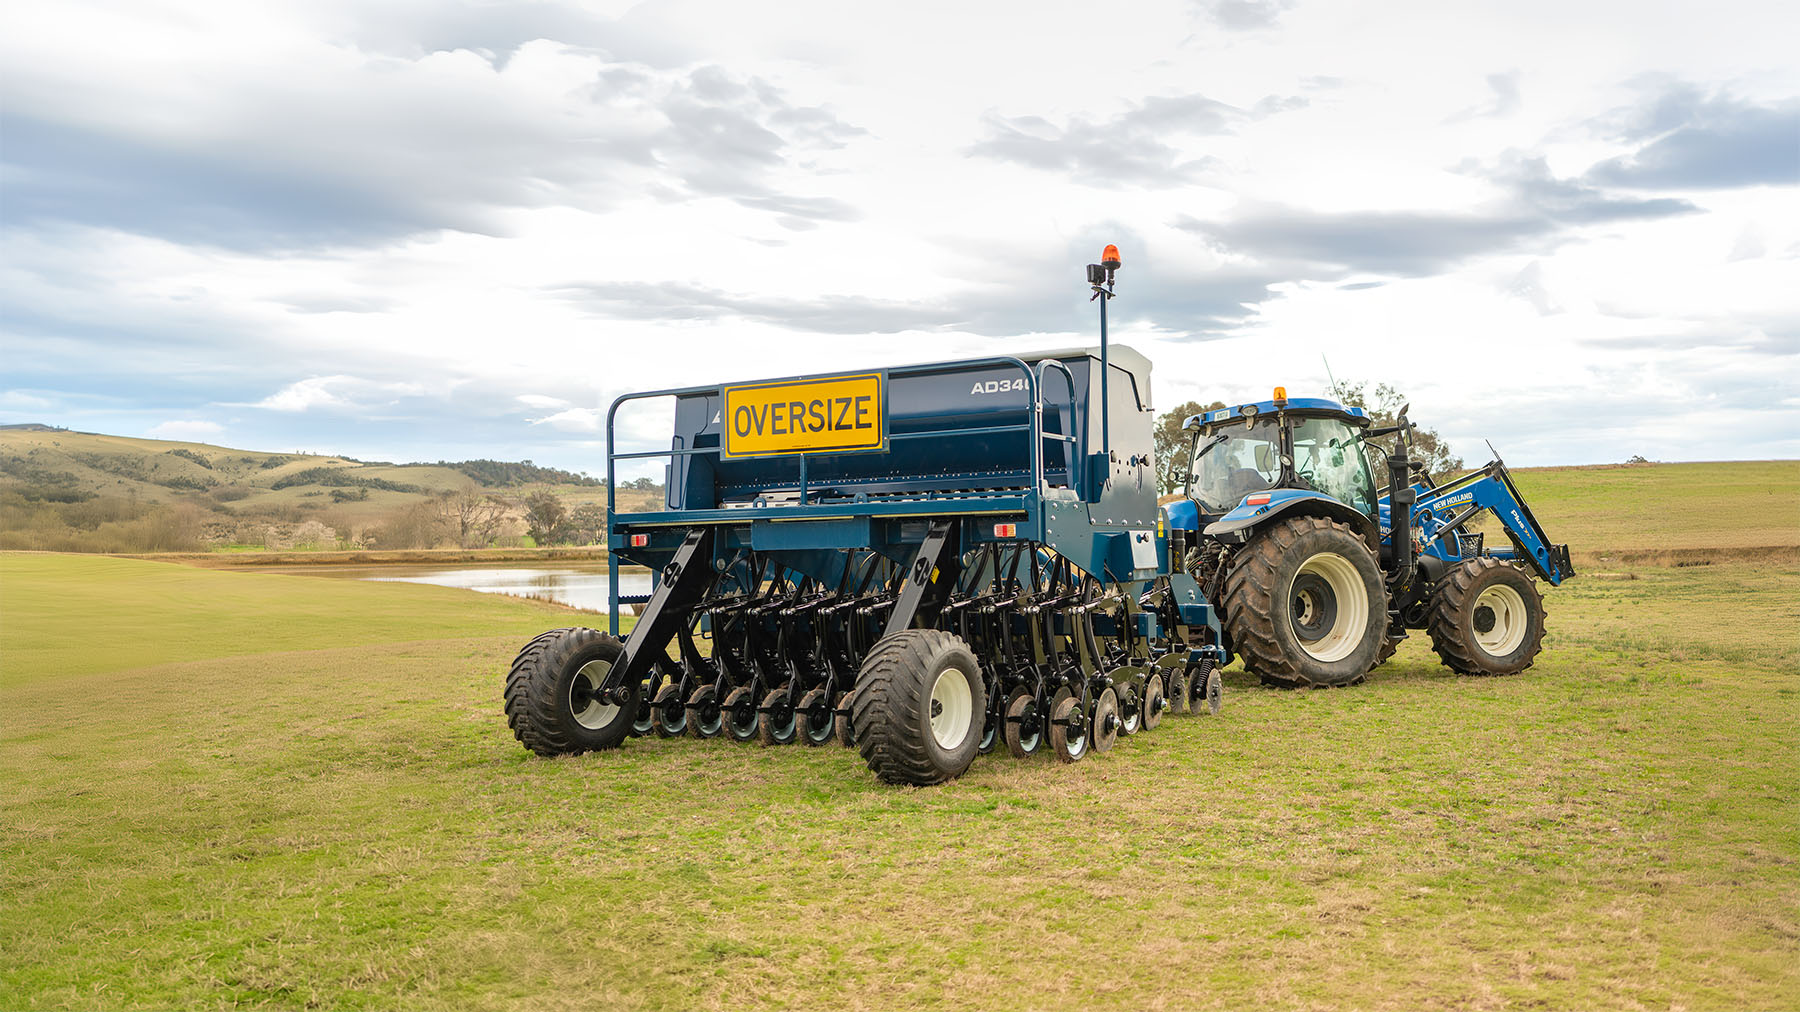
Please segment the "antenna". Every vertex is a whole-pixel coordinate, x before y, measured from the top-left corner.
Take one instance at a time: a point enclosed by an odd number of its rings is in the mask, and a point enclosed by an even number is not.
[[[1322,352],[1321,358],[1326,370],[1330,384],[1329,393],[1334,400],[1338,398],[1335,379],[1330,369],[1328,359]]]

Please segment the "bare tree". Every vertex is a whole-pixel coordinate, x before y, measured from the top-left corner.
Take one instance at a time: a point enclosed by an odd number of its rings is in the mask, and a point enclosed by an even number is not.
[[[1363,381],[1339,381],[1332,386],[1333,397],[1348,406],[1364,408],[1376,427],[1394,425],[1399,411],[1406,403],[1406,398],[1396,389],[1385,383],[1378,384],[1371,395],[1367,390],[1367,383]],[[1453,476],[1464,470],[1464,460],[1455,455],[1434,429],[1416,425],[1412,433],[1412,459],[1423,462],[1430,474],[1440,477]],[[1370,444],[1385,454],[1392,445],[1393,437],[1379,440],[1370,440]],[[1386,481],[1386,471],[1379,471],[1374,478],[1378,485]]]
[[[1153,435],[1158,489],[1159,494],[1169,494],[1182,490],[1186,483],[1191,439],[1191,434],[1183,433],[1181,426],[1186,419],[1200,413],[1225,407],[1223,402],[1215,401],[1205,407],[1194,401],[1187,401],[1158,416]]]
[[[471,493],[444,493],[437,500],[437,512],[462,548],[483,547],[492,541],[507,512],[507,503],[495,496],[484,496]]]

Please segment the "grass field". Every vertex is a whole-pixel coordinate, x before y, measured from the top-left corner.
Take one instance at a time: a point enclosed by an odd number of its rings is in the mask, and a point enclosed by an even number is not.
[[[524,637],[573,618],[546,606],[415,585],[354,583],[99,558],[0,554],[0,1008],[1123,1008],[1800,1009],[1800,563],[1792,553],[1724,550],[1796,545],[1795,466],[1776,464],[1776,509],[1715,514],[1748,530],[1718,535],[1695,514],[1660,536],[1622,528],[1617,545],[1594,540],[1607,470],[1526,486],[1554,535],[1613,561],[1550,593],[1550,643],[1535,668],[1505,680],[1453,677],[1417,637],[1362,687],[1326,692],[1276,693],[1233,672],[1220,718],[1177,718],[1077,767],[985,757],[959,782],[925,791],[880,787],[851,752],[640,739],[611,754],[543,762],[516,746],[499,711],[500,672]],[[1623,470],[1650,515],[1708,476]]]

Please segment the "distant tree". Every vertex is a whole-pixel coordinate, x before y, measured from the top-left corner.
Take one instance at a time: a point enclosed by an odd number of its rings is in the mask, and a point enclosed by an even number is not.
[[[567,527],[568,511],[559,497],[548,491],[540,491],[530,494],[525,501],[527,530],[534,541],[541,546],[567,540]]]
[[[1378,384],[1371,395],[1367,390],[1367,383],[1362,381],[1339,381],[1332,386],[1333,397],[1348,406],[1359,407],[1368,412],[1376,427],[1395,424],[1399,410],[1406,404],[1406,398],[1396,389],[1385,383]],[[1431,475],[1439,477],[1451,476],[1465,469],[1464,460],[1455,455],[1434,429],[1417,425],[1412,432],[1412,460],[1423,462]],[[1392,447],[1395,436],[1369,441],[1384,453]],[[1386,482],[1385,471],[1380,471],[1374,476],[1378,485]],[[1372,462],[1379,466],[1380,454]]]
[[[579,506],[572,512],[566,525],[569,542],[576,545],[589,545],[600,541],[606,530],[606,512],[603,506],[593,504]]]
[[[654,491],[661,488],[661,484],[650,477],[641,477],[625,486],[632,489],[646,491]]]
[[[507,506],[503,500],[493,496],[448,492],[439,496],[436,502],[439,515],[459,546],[465,548],[483,547],[491,541],[506,516]]]
[[[1159,494],[1168,494],[1180,491],[1186,483],[1191,433],[1182,432],[1181,426],[1187,418],[1200,413],[1225,407],[1223,402],[1215,401],[1205,407],[1194,401],[1187,401],[1159,416],[1153,433],[1158,489]]]

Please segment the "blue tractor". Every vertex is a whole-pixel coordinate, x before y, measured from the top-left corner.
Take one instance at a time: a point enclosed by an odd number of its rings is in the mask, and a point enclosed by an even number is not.
[[[1266,684],[1287,687],[1350,685],[1391,656],[1409,629],[1426,629],[1444,665],[1468,675],[1512,675],[1530,666],[1542,646],[1545,613],[1534,576],[1556,586],[1573,574],[1567,545],[1551,543],[1500,459],[1454,480],[1438,484],[1412,456],[1412,426],[1403,407],[1394,426],[1374,427],[1364,410],[1321,398],[1291,398],[1278,386],[1270,400],[1207,412],[1187,419],[1183,430],[1193,433],[1185,497],[1166,507],[1174,542],[1187,570],[1222,611],[1226,647]],[[1469,524],[1485,513],[1498,518],[1510,545],[1492,548]],[[1381,469],[1371,465],[1371,452],[1386,459]]]

